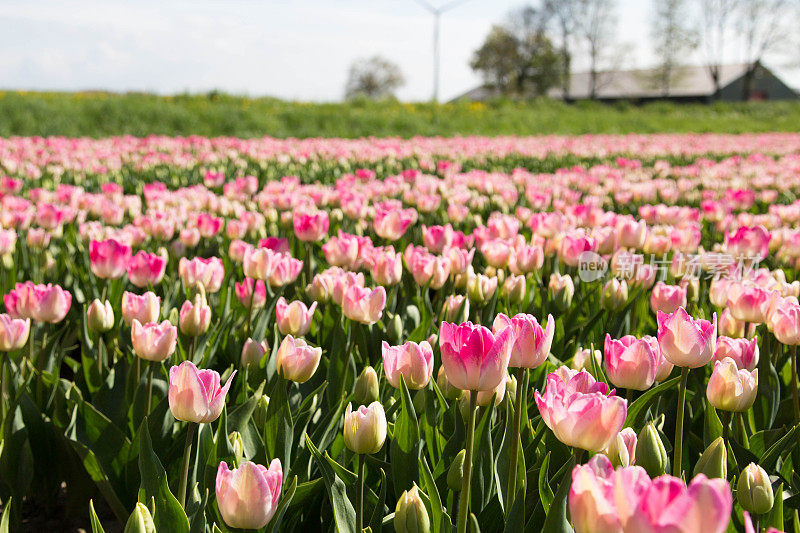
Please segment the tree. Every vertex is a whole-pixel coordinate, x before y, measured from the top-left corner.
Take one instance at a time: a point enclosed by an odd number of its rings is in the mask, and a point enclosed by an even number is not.
[[[680,60],[697,46],[696,32],[686,22],[687,18],[687,7],[684,0],[655,0],[656,10],[652,28],[655,52],[660,61],[655,73],[655,83],[664,96],[668,96],[672,85],[679,74],[677,68],[680,64]]]
[[[559,54],[545,33],[545,21],[539,12],[531,7],[527,7],[512,13],[505,25],[494,25],[482,46],[474,52],[470,65],[472,69],[481,73],[486,84],[496,88],[503,94],[510,95],[539,96],[546,93],[548,89],[557,84],[559,77]]]
[[[572,43],[576,29],[576,12],[577,0],[543,0],[543,8],[547,15],[547,20],[552,27],[554,32],[558,37],[557,47],[560,53],[560,62],[559,83],[562,90],[562,96],[564,100],[568,100],[570,93],[570,79],[572,54],[571,53]]]
[[[394,96],[394,91],[404,84],[404,78],[398,66],[390,61],[379,56],[374,56],[367,59],[356,60],[350,67],[345,90],[346,99],[361,97],[373,99],[380,99]]]
[[[792,30],[787,21],[796,22],[793,16],[793,9],[789,4],[788,0],[738,0],[738,24],[743,44],[743,50],[747,66],[744,77],[742,100],[748,101],[752,96],[755,73],[765,54],[774,51],[787,41]]]
[[[702,13],[701,40],[706,63],[706,67],[714,85],[714,100],[719,97],[721,69],[729,30],[729,22],[733,14],[738,0],[701,0],[700,8]]]
[[[614,44],[614,33],[616,18],[614,11],[615,4],[614,0],[577,0],[575,11],[577,32],[587,49],[589,61],[589,99],[596,99],[598,90],[600,86],[600,67],[602,62],[607,59],[610,50]]]

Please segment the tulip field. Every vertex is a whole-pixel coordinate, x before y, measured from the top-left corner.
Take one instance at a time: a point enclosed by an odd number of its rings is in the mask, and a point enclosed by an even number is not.
[[[800,342],[800,133],[326,139],[167,137],[9,137],[0,141],[0,532],[34,531],[158,533],[273,532],[434,532],[714,533],[800,530],[800,406],[797,361]]]

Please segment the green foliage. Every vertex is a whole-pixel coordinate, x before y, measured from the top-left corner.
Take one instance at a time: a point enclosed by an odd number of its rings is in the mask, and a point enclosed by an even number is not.
[[[441,104],[359,100],[347,103],[318,103],[288,102],[270,98],[249,98],[222,94],[161,96],[138,93],[30,93],[9,91],[0,94],[0,136],[23,135],[53,135],[98,137],[127,134],[142,136],[153,134],[258,137],[266,135],[277,137],[335,137],[352,138],[372,135],[410,137],[417,135],[504,135],[679,132],[725,132],[800,131],[800,102],[717,103],[713,105],[656,103],[639,106],[610,106],[592,102],[569,104],[547,99],[530,101],[458,102]]]

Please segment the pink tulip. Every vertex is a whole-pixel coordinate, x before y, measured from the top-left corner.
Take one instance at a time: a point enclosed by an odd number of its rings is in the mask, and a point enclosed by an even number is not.
[[[13,229],[0,229],[0,256],[7,255],[13,253],[18,237],[16,231]]]
[[[541,246],[530,246],[524,245],[515,247],[508,261],[509,268],[513,274],[528,274],[539,270],[542,268],[544,260],[544,254]]]
[[[444,303],[442,313],[444,321],[451,322],[460,322],[457,317],[469,317],[469,300],[463,295],[452,294],[447,296]]]
[[[27,314],[18,318],[25,318],[29,317],[38,322],[57,323],[62,321],[71,307],[72,295],[57,285],[47,284],[48,285],[40,284],[35,285],[30,282],[26,282],[27,292],[26,300],[29,314]],[[13,315],[11,308],[8,314]]]
[[[401,388],[400,375],[404,378],[406,384],[409,389],[416,390],[424,388],[432,377],[434,360],[432,347],[426,340],[418,344],[410,341],[400,346],[391,346],[383,340],[382,345],[382,356],[386,377],[389,383],[395,388]]]
[[[215,370],[200,370],[190,361],[185,361],[178,365],[170,368],[168,398],[170,410],[175,418],[186,422],[199,423],[209,423],[215,421],[220,415],[224,406],[225,399],[236,371],[232,373],[224,386],[220,387],[220,376]]]
[[[190,260],[181,257],[179,264],[179,274],[185,285],[188,288],[196,287],[202,285],[206,293],[215,293],[219,291],[224,277],[224,268],[221,259],[213,257],[207,259],[196,257]]]
[[[636,432],[631,428],[623,428],[607,449],[602,452],[605,456],[609,458],[613,465],[626,467],[635,463],[636,455],[636,449],[638,442],[638,438]]]
[[[711,359],[716,348],[717,325],[716,312],[713,316],[713,322],[705,320],[691,318],[682,306],[672,314],[657,312],[658,334],[658,340],[661,351],[665,358],[675,365],[684,368],[696,368],[706,365]]]
[[[346,317],[353,321],[365,324],[372,324],[380,320],[384,308],[386,304],[386,290],[381,286],[371,290],[355,284],[349,286],[346,291],[343,298],[342,305],[343,312]]]
[[[640,339],[649,344],[652,351],[656,356],[657,363],[657,367],[655,381],[658,382],[662,382],[666,380],[672,372],[674,365],[663,356],[657,338],[649,335],[645,335]]]
[[[245,529],[259,529],[265,527],[276,512],[281,492],[283,477],[280,459],[272,459],[269,469],[246,460],[238,469],[229,470],[225,461],[220,462],[218,469],[215,488],[217,504],[224,521],[229,527]]]
[[[363,288],[365,281],[363,273],[346,272],[338,268],[338,272],[331,272],[333,279],[333,285],[331,293],[331,298],[338,306],[343,306],[345,295],[350,286],[355,285]]]
[[[402,255],[393,251],[390,247],[391,251],[387,251],[376,249],[371,257],[370,264],[370,270],[372,277],[377,284],[385,286],[391,286],[399,283],[402,277]]]
[[[0,351],[5,352],[13,351],[22,348],[26,343],[28,339],[30,330],[30,318],[21,319],[17,318],[13,318],[4,313],[0,315]]]
[[[328,213],[322,210],[310,212],[295,211],[293,218],[293,225],[295,234],[298,239],[305,242],[313,242],[320,241],[328,231],[329,227],[329,220]]]
[[[616,246],[637,249],[641,249],[644,245],[645,239],[647,235],[647,227],[646,222],[642,220],[638,221],[631,217],[620,217],[617,222],[616,227],[616,235],[617,241]]]
[[[258,245],[259,248],[266,248],[280,254],[287,253],[290,251],[288,239],[271,236],[259,240]]]
[[[745,533],[761,533],[756,531],[751,518],[749,512],[743,510],[744,527]],[[774,527],[770,527],[765,530],[765,533],[786,533]]]
[[[197,215],[196,224],[197,229],[203,238],[209,238],[213,237],[219,233],[222,227],[223,219],[212,215],[208,213],[201,213]]]
[[[280,333],[284,335],[303,336],[307,334],[310,328],[313,318],[314,312],[317,306],[317,302],[313,303],[309,309],[302,301],[297,300],[289,303],[281,296],[276,303],[275,312],[276,320]]]
[[[717,344],[713,358],[714,361],[721,361],[726,358],[730,358],[734,360],[738,368],[753,371],[758,363],[759,357],[758,338],[749,339],[739,338],[731,338],[726,336],[720,335],[717,340]]]
[[[131,327],[131,338],[134,351],[138,357],[150,361],[154,361],[158,362],[166,360],[175,351],[177,340],[177,328],[166,319],[160,324],[152,322],[145,324],[140,323],[137,319],[133,319]]]
[[[415,209],[393,209],[389,210],[381,210],[375,213],[374,225],[375,233],[382,238],[391,241],[395,241],[401,238],[409,226],[416,221],[417,215]]]
[[[43,249],[49,246],[52,236],[50,232],[41,228],[30,228],[26,235],[26,242],[30,248],[39,249]]]
[[[302,270],[303,265],[303,261],[299,260],[287,255],[283,255],[277,262],[269,278],[270,285],[274,287],[281,287],[293,282],[296,280]]]
[[[140,296],[127,291],[123,293],[121,307],[123,319],[126,325],[130,326],[135,319],[144,324],[158,321],[161,308],[161,301],[160,297],[149,291]]]
[[[741,226],[733,233],[726,233],[724,245],[727,252],[737,259],[747,259],[756,262],[763,260],[769,254],[769,244],[771,236],[767,229],[760,225],[751,227],[747,226]]]
[[[299,383],[304,383],[313,376],[316,371],[319,364],[322,352],[322,348],[309,346],[304,340],[299,338],[295,339],[292,335],[287,335],[282,342],[276,354],[276,365],[282,376],[286,379]]]
[[[783,344],[795,346],[800,345],[800,306],[790,301],[786,300],[777,304],[772,313],[770,319],[770,326],[776,338]]]
[[[200,231],[196,228],[185,228],[180,231],[179,236],[179,241],[184,245],[189,248],[193,248],[197,246],[201,238]]]
[[[492,329],[495,335],[507,327],[511,327],[512,331],[513,344],[508,366],[512,368],[536,368],[544,362],[549,354],[553,339],[555,325],[552,315],[548,315],[546,328],[542,328],[535,317],[529,314],[520,313],[511,318],[501,313],[495,317]]]
[[[196,337],[205,333],[209,328],[211,317],[211,309],[204,298],[201,294],[197,294],[192,301],[187,300],[182,304],[179,314],[179,326],[182,333],[187,336],[192,337]]]
[[[608,333],[605,338],[604,355],[605,370],[611,383],[618,387],[637,390],[646,390],[654,383],[659,367],[658,355],[647,340],[639,339],[631,335],[626,335],[618,340],[612,339]]]
[[[673,313],[680,307],[685,307],[687,303],[687,293],[686,289],[678,285],[667,285],[662,281],[658,281],[653,287],[650,301],[652,312]]]
[[[448,224],[444,226],[432,226],[428,227],[424,225],[422,227],[422,237],[424,246],[431,252],[437,254],[441,253],[443,250],[451,246],[454,237],[454,233],[452,225]]]
[[[706,395],[710,404],[717,409],[728,411],[739,412],[745,411],[751,407],[755,400],[758,388],[758,370],[749,371],[745,369],[738,369],[735,361],[730,356],[719,361],[715,361],[713,371],[708,383]]]
[[[427,285],[432,289],[437,290],[441,288],[447,280],[450,273],[450,261],[446,258],[424,253],[426,254],[415,254],[410,265],[410,269],[416,283],[421,286]]]
[[[255,280],[251,278],[246,278],[241,283],[237,282],[234,287],[237,298],[241,304],[247,309],[260,309],[265,305],[266,299],[266,286],[263,280]]]
[[[732,505],[732,497],[730,488],[725,479],[708,479],[702,473],[695,477],[688,486],[680,479],[666,475],[651,480],[643,468],[636,466],[614,470],[608,458],[603,455],[595,455],[587,464],[574,466],[572,473],[572,482],[568,499],[571,521],[577,533],[723,533],[728,527]]]
[[[578,266],[580,256],[585,251],[596,252],[598,248],[597,241],[592,237],[588,236],[581,232],[576,232],[565,234],[561,240],[558,250],[559,259],[568,266],[573,267]]]
[[[323,252],[328,263],[334,266],[349,267],[355,263],[358,257],[359,249],[359,245],[357,236],[343,233],[340,229],[337,237],[331,237],[322,247]]]
[[[514,342],[512,327],[506,327],[495,335],[487,328],[467,322],[457,325],[442,321],[439,334],[439,342],[442,360],[448,379],[453,386],[463,390],[492,390],[505,378]]]
[[[615,395],[613,390],[607,394],[607,387],[605,383],[595,381],[591,374],[584,371],[578,372],[562,366],[558,371],[548,374],[544,396],[536,390],[534,396],[543,420],[561,442],[567,445],[591,451],[598,452],[608,447],[622,428],[627,414],[627,401]]]
[[[268,248],[251,248],[246,251],[243,258],[243,270],[246,277],[259,280],[268,280],[272,274],[277,264],[282,259],[282,254],[277,253]]]
[[[142,288],[160,283],[164,276],[167,262],[166,258],[154,253],[149,253],[141,250],[129,260],[126,268],[129,280],[137,287]]]
[[[107,239],[103,241],[91,240],[89,248],[90,264],[92,272],[99,278],[104,279],[116,279],[121,277],[125,272],[126,266],[131,256],[131,247],[121,243],[113,239]]]
[[[759,324],[766,322],[768,312],[771,300],[771,292],[749,282],[743,282],[741,283],[731,283],[728,287],[727,307],[729,308],[733,317],[741,321]]]
[[[503,268],[507,265],[513,249],[505,242],[499,239],[495,239],[484,243],[481,248],[481,252],[489,265],[498,268]]]

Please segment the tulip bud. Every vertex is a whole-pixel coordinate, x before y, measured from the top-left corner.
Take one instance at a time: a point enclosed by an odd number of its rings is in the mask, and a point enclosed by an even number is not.
[[[377,375],[373,367],[367,366],[362,371],[356,381],[354,389],[354,400],[361,405],[368,405],[379,399],[379,384]]]
[[[693,471],[693,476],[702,473],[710,478],[716,478],[727,479],[727,456],[726,443],[722,437],[717,437],[706,449],[700,457]]]
[[[343,432],[345,445],[353,452],[357,454],[370,454],[377,453],[382,448],[386,438],[387,430],[387,422],[383,405],[376,401],[367,406],[362,405],[354,411],[349,403],[346,409]]]
[[[637,436],[633,429],[629,428],[624,428],[617,436],[603,453],[608,457],[614,467],[627,467],[634,463],[636,458]]]
[[[198,293],[194,297],[192,301],[185,301],[180,309],[179,318],[179,325],[182,333],[190,337],[196,337],[205,333],[209,328],[211,317],[211,310],[202,294]]]
[[[248,338],[245,342],[242,350],[241,359],[242,364],[247,365],[254,364],[258,364],[265,354],[269,349],[266,340],[258,342],[250,338]]]
[[[394,314],[390,319],[386,331],[387,335],[389,339],[392,344],[399,344],[402,337],[403,327],[403,323],[401,318],[399,314]]]
[[[663,443],[653,423],[648,423],[639,434],[637,443],[635,464],[644,468],[650,477],[654,478],[664,474],[669,468],[669,461],[667,453]]]
[[[774,495],[771,483],[768,475],[764,469],[755,463],[751,463],[742,471],[737,484],[737,498],[742,508],[750,512],[757,514],[764,514],[768,512],[772,509],[774,502]]]
[[[253,413],[253,419],[257,427],[263,429],[266,423],[268,410],[270,399],[267,395],[262,394],[258,399],[256,405],[255,409]]]
[[[510,304],[520,304],[524,299],[526,292],[526,286],[525,277],[521,275],[517,276],[512,275],[505,279],[501,291],[501,296],[507,300]]]
[[[554,302],[559,311],[564,312],[571,306],[574,294],[574,283],[570,275],[566,275],[552,274],[550,278],[548,286],[550,297]]]
[[[231,446],[234,452],[234,455],[236,458],[237,465],[242,463],[245,459],[244,452],[244,444],[242,436],[238,431],[233,431],[228,435],[228,439]]]
[[[616,278],[611,278],[604,286],[601,296],[601,305],[608,311],[618,311],[622,309],[626,303],[628,298],[628,287],[626,281],[621,281]]]
[[[453,460],[448,471],[447,480],[448,487],[455,492],[460,491],[462,486],[463,471],[465,459],[465,451],[463,448]]]
[[[124,529],[124,533],[156,533],[156,531],[153,519],[149,510],[145,505],[138,501],[128,520]]]
[[[398,501],[394,518],[394,528],[397,533],[428,533],[430,529],[430,522],[426,508],[418,493],[418,488],[416,484],[409,490],[403,492]]]
[[[114,326],[114,315],[113,310],[109,301],[102,302],[98,299],[94,299],[87,310],[87,327],[92,331],[100,333],[109,331]]]
[[[686,290],[687,301],[697,302],[699,299],[700,290],[699,289],[699,279],[695,277],[689,278],[685,277],[680,281],[680,285]]]

